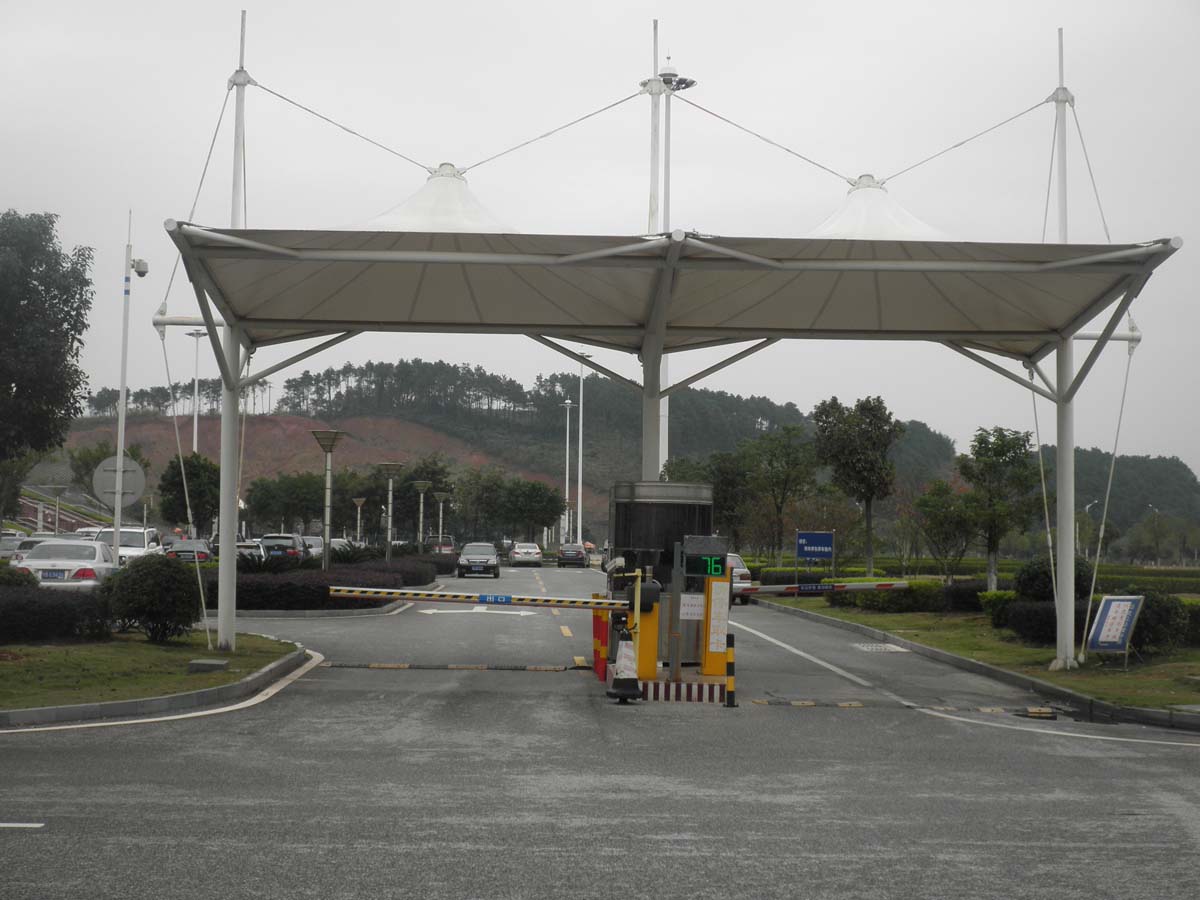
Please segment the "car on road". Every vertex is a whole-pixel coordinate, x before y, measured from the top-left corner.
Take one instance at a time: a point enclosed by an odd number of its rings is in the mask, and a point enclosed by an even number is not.
[[[263,547],[259,541],[252,540],[250,541],[239,541],[235,544],[238,557],[245,557],[253,559],[261,560],[265,559]]]
[[[509,559],[512,566],[527,565],[542,566],[543,562],[542,550],[534,543],[515,543],[510,553]]]
[[[499,578],[499,557],[494,545],[487,543],[480,542],[466,544],[461,551],[457,563],[457,576],[461,578],[469,574],[476,575],[485,575],[489,574],[494,578]]]
[[[727,567],[730,572],[732,603],[746,605],[750,601],[745,589],[752,587],[751,573],[739,554],[727,554]]]
[[[101,529],[98,527],[83,527],[76,530],[75,534],[79,539],[86,540],[95,540],[98,534]]]
[[[582,544],[565,544],[560,547],[558,554],[558,565],[560,568],[570,566],[577,566],[585,569],[589,564],[589,560],[587,552]]]
[[[265,534],[259,540],[266,558],[286,558],[298,562],[310,557],[310,550],[298,534]]]
[[[451,554],[455,552],[455,544],[453,536],[448,534],[430,535],[426,542],[430,552],[436,554],[440,553]]]
[[[215,556],[213,549],[206,540],[200,539],[192,540],[178,540],[166,551],[166,556],[186,561],[192,561],[205,562],[213,560]]]
[[[47,539],[43,538],[26,537],[20,540],[11,558],[11,562],[15,563],[22,561],[29,552]]]
[[[84,590],[96,587],[118,569],[109,545],[88,541],[46,539],[31,549],[16,568],[17,572],[27,572],[37,577],[43,587],[67,590]]]
[[[164,552],[157,530],[153,528],[129,528],[121,527],[119,558],[122,565],[131,560],[149,554],[158,554]],[[114,532],[111,527],[99,531],[95,538],[97,542],[104,543],[111,547],[113,543]]]
[[[24,539],[22,536],[5,536],[0,538],[0,559],[6,559],[11,560],[14,556],[19,546]]]
[[[310,558],[321,558],[324,553],[324,541],[322,536],[304,536],[303,541],[309,552]]]
[[[330,543],[331,552],[336,553],[344,553],[352,551],[355,548],[353,542],[344,538],[331,538]]]

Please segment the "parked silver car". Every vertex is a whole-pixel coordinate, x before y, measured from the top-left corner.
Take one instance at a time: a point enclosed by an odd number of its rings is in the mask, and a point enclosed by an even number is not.
[[[516,543],[510,552],[510,565],[514,566],[523,565],[532,565],[541,567],[543,563],[543,557],[541,549],[534,543]]]
[[[43,587],[70,590],[84,590],[96,587],[117,570],[110,546],[101,543],[72,540],[51,540],[43,541],[28,551],[23,560],[16,566],[16,570],[30,573],[37,577]]]
[[[0,538],[0,559],[11,560],[14,556],[23,539],[21,536],[6,536]]]
[[[727,566],[730,572],[732,601],[735,605],[739,603],[744,605],[748,603],[748,597],[745,592],[752,584],[750,571],[740,556],[732,553],[727,555]]]

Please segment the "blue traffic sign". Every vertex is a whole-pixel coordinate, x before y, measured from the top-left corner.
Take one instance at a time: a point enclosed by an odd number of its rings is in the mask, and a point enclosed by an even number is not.
[[[1088,636],[1087,647],[1089,651],[1100,652],[1128,653],[1133,630],[1144,601],[1143,596],[1104,596]]]
[[[797,559],[834,559],[834,532],[808,532],[796,531],[796,553]]]
[[[496,595],[480,594],[477,601],[482,604],[492,604],[503,605],[512,603],[512,595]]]

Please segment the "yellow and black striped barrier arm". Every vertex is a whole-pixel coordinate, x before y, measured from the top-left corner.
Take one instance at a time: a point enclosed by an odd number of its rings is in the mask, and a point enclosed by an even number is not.
[[[615,610],[628,608],[624,600],[561,598],[557,597],[462,593],[340,586],[330,586],[329,591],[331,597],[419,602],[440,602],[482,605],[542,607],[588,610]]]

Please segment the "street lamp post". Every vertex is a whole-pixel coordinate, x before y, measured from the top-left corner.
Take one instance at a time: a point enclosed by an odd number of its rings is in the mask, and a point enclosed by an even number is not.
[[[423,554],[424,550],[424,497],[427,490],[432,486],[432,482],[428,481],[416,481],[412,483],[414,487],[419,493],[419,508],[418,539],[418,554]]]
[[[196,454],[198,450],[198,411],[199,405],[198,382],[198,354],[200,339],[207,337],[207,331],[200,329],[187,332],[187,336],[195,339],[194,381],[193,400],[193,420],[192,453]]]
[[[1080,548],[1080,542],[1079,523],[1077,519],[1076,524],[1075,534],[1076,556]],[[1094,500],[1085,505],[1084,512],[1085,516],[1090,516],[1090,509],[1095,505],[1101,501]],[[1085,555],[1085,559],[1090,559],[1090,543],[1084,547]]]
[[[390,562],[392,555],[393,533],[393,498],[394,478],[399,474],[403,467],[400,463],[389,462],[379,465],[380,470],[387,478],[386,538],[385,555],[385,560]]]
[[[334,430],[315,430],[311,432],[325,454],[324,506],[323,529],[322,571],[329,571],[332,554],[330,544],[332,535],[331,530],[332,498],[332,455],[334,448],[342,436],[342,432]]]
[[[441,544],[443,539],[443,510],[444,502],[451,496],[449,492],[443,491],[438,491],[433,494],[438,503],[438,543]]]
[[[565,441],[564,505],[564,513],[562,519],[562,527],[560,531],[560,544],[570,541],[570,519],[569,515],[570,493],[570,425],[572,402],[568,397],[562,405],[566,410]]]
[[[127,370],[131,277],[134,273],[143,278],[148,272],[148,265],[145,260],[133,258],[131,238],[132,212],[129,213],[125,259],[120,380],[118,407],[117,461],[115,476],[113,508],[113,557],[119,559],[122,511],[124,506],[125,431],[127,396]]]
[[[582,473],[583,459],[583,398],[584,376],[584,366],[582,362],[580,366],[579,391],[579,400],[577,450],[577,485],[575,514],[576,518],[576,543],[582,545],[583,481]],[[591,359],[591,355],[581,352],[580,356]]]
[[[367,498],[363,497],[352,498],[357,508],[356,543],[361,545],[362,541],[362,508]]]

